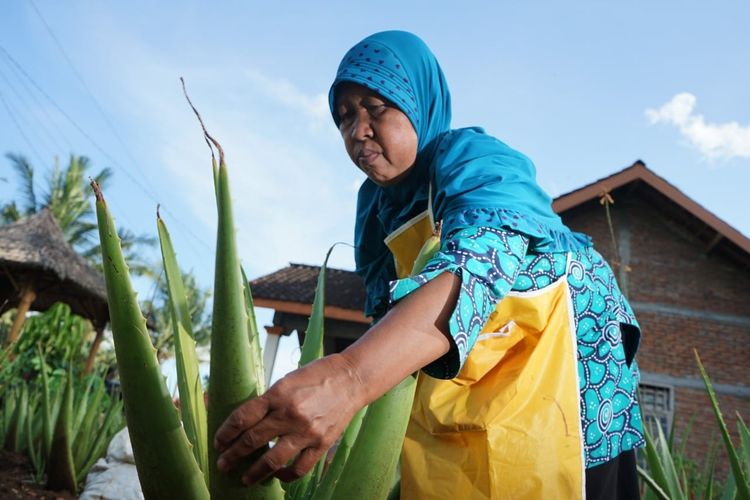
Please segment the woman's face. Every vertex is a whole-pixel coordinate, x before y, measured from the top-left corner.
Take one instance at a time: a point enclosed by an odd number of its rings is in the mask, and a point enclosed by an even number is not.
[[[402,178],[414,164],[416,159],[418,140],[416,132],[407,116],[395,106],[375,92],[363,86],[345,81],[337,90],[335,109],[340,121],[339,127],[347,152],[352,160],[372,181],[381,186],[393,185]]]

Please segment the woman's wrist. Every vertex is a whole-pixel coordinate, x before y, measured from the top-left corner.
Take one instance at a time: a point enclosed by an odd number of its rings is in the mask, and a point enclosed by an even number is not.
[[[338,384],[347,392],[349,398],[356,407],[356,411],[372,401],[369,397],[368,384],[364,379],[360,368],[345,351],[340,353],[335,353],[324,358],[331,363],[333,368],[342,379]]]

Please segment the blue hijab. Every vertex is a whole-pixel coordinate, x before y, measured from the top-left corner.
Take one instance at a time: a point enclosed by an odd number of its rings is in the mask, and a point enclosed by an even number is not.
[[[384,313],[388,304],[388,282],[396,277],[392,257],[383,241],[386,236],[414,216],[426,209],[429,185],[433,187],[434,219],[443,221],[443,233],[446,237],[461,227],[482,225],[509,229],[526,235],[530,240],[529,251],[537,253],[574,250],[590,245],[590,239],[583,234],[571,232],[552,210],[550,197],[536,184],[534,164],[526,157],[478,128],[450,130],[451,100],[445,77],[433,53],[419,37],[405,31],[386,31],[369,36],[350,49],[343,58],[329,92],[329,105],[334,121],[339,124],[334,104],[338,85],[343,82],[352,82],[367,87],[393,103],[407,116],[417,133],[418,145],[416,163],[396,186],[380,187],[367,178],[359,190],[355,231],[355,260],[358,274],[363,277],[367,290],[365,313],[377,317]]]

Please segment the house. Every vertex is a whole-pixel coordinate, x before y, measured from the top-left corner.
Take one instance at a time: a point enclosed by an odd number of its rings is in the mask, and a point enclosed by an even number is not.
[[[297,331],[300,343],[304,342],[304,337],[314,298],[320,267],[301,264],[292,265],[257,279],[251,282],[252,293],[255,306],[274,309],[273,324],[265,327],[268,334],[264,352],[264,365],[268,380],[272,372],[280,337],[289,335]],[[339,269],[327,268],[326,279],[326,292],[324,352],[328,354],[341,351],[361,336],[368,328],[372,318],[365,317],[363,312],[365,291],[362,281],[355,273]]]
[[[622,289],[628,296],[640,322],[643,334],[637,358],[641,371],[641,402],[646,418],[660,421],[667,429],[674,423],[679,436],[687,431],[688,421],[693,421],[688,437],[687,454],[700,462],[718,437],[718,430],[693,354],[697,350],[712,380],[730,429],[736,431],[736,413],[750,416],[750,372],[745,368],[750,360],[750,240],[711,213],[638,161],[628,168],[556,198],[552,206],[570,228],[591,235],[598,249],[612,265]],[[252,283],[256,304],[275,309],[274,325],[269,328],[269,333],[288,334],[294,329],[303,332],[309,313],[319,267],[294,264]],[[355,273],[331,269],[328,275],[326,353],[338,351],[366,330],[369,321],[363,318],[362,309],[364,291]]]
[[[736,414],[750,416],[750,373],[746,368],[750,355],[750,240],[697,203],[638,161],[624,170],[556,198],[552,206],[571,229],[592,235],[598,249],[612,265],[641,325],[642,337],[637,359],[641,372],[641,402],[645,417],[658,419],[668,426],[674,422],[677,436],[685,434],[692,418],[686,450],[689,457],[700,462],[710,452],[709,445],[718,439],[718,428],[695,361],[694,350],[698,352],[711,378],[730,431],[736,433]],[[606,207],[599,201],[607,193],[614,203]],[[609,208],[612,232],[606,216]]]

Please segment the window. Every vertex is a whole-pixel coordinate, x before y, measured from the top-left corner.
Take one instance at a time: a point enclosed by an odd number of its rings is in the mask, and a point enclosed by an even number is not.
[[[640,403],[645,425],[648,426],[649,430],[652,434],[656,434],[655,424],[659,424],[665,436],[668,436],[673,422],[674,404],[674,392],[672,387],[652,384],[640,384],[639,403]]]

